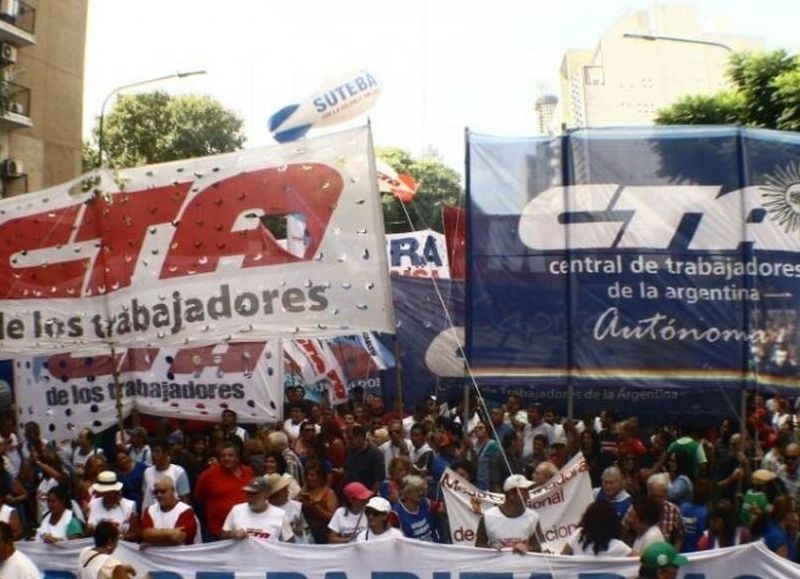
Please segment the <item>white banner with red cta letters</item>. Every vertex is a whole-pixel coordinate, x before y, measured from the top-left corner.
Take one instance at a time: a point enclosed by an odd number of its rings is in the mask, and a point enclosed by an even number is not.
[[[577,526],[585,510],[593,499],[590,477],[587,464],[582,454],[578,454],[546,484],[530,492],[527,505],[539,514],[541,526],[545,538],[544,549],[559,554],[567,539]],[[504,495],[480,490],[458,474],[448,469],[444,474],[440,482],[449,518],[453,544],[474,545],[478,526],[481,514],[491,507],[500,504],[504,501]]]
[[[117,394],[112,372],[117,369],[124,416],[135,406],[141,413],[183,419],[218,420],[223,409],[235,410],[242,422],[253,423],[273,422],[281,419],[283,402],[282,373],[283,365],[279,339],[264,342],[230,343],[189,348],[170,347],[124,350],[114,355],[84,356],[65,354],[14,359],[16,398],[20,422],[34,421],[39,423],[47,438],[58,441],[73,439],[78,429],[88,426],[98,432],[117,422],[116,405]]]
[[[291,144],[119,171],[100,171],[50,189],[0,202],[0,353],[107,352],[110,344],[118,349],[176,347],[263,339],[277,335],[326,336],[394,330],[382,218],[369,129],[360,128]]]
[[[636,558],[600,558],[533,554],[517,555],[510,552],[459,546],[446,546],[401,538],[392,540],[332,545],[297,545],[251,539],[189,546],[141,549],[136,544],[121,543],[114,553],[115,558],[136,568],[137,578],[164,579],[583,579],[624,579],[637,576],[639,564]],[[753,543],[743,546],[689,554],[689,563],[680,568],[679,576],[695,579],[743,578],[752,579],[785,579],[800,576],[800,567],[769,552],[762,543]],[[91,544],[91,540],[81,539],[51,545],[33,542],[17,542],[16,547],[30,556],[47,578],[78,579],[78,557],[81,550]]]

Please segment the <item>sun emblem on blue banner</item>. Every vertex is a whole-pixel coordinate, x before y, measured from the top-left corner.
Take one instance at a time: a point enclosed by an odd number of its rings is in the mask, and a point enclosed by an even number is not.
[[[766,184],[761,187],[765,192],[763,194],[764,202],[763,206],[768,212],[772,220],[777,222],[788,233],[800,230],[800,163],[792,163],[785,167],[777,167],[774,175],[766,177]]]

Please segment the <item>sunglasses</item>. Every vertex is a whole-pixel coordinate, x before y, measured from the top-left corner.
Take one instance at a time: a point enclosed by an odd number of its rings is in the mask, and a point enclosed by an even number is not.
[[[385,513],[380,511],[370,509],[366,509],[368,510],[365,510],[365,515],[369,517],[374,516],[386,515],[389,513]]]

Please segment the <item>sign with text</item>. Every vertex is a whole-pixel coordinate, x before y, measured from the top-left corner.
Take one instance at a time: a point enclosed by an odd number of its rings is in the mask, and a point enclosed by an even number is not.
[[[478,375],[516,375],[534,384],[552,385],[567,380],[586,385],[605,379],[617,384],[676,387],[707,384],[794,386],[798,372],[798,317],[800,313],[800,134],[728,127],[579,130],[557,139],[502,139],[471,134],[469,138],[470,227],[470,267],[468,317],[470,362]]]
[[[445,235],[429,229],[421,231],[386,235],[386,248],[389,265],[392,275],[420,277],[450,278],[450,270]]]
[[[123,415],[127,415],[134,406],[144,414],[182,419],[218,420],[223,409],[234,409],[242,422],[253,423],[275,422],[281,419],[283,401],[281,344],[277,339],[265,342],[233,343],[191,348],[168,348],[129,349],[113,356],[82,356],[66,354],[16,359],[14,363],[16,400],[22,422],[37,421],[48,438],[60,441],[72,439],[80,428],[87,426],[98,432],[117,423],[116,403],[118,396],[123,405]],[[118,370],[119,393],[111,373]]]
[[[538,513],[545,541],[542,547],[553,553],[560,553],[566,541],[578,525],[585,510],[593,500],[591,482],[587,464],[582,454],[578,454],[545,485],[530,491],[527,505]],[[453,544],[474,545],[481,516],[487,509],[504,502],[503,494],[482,491],[448,468],[440,482],[448,513]]]
[[[368,128],[360,128],[293,144],[139,168],[91,174],[52,189],[0,202],[0,354],[14,352],[83,351],[108,347],[169,347],[260,339],[276,335],[325,336],[393,328],[381,213]]]
[[[510,552],[430,543],[406,538],[334,545],[306,545],[248,539],[240,541],[231,540],[191,546],[141,548],[136,543],[120,542],[113,556],[136,569],[138,578],[148,576],[152,579],[472,579],[480,578],[505,579],[625,579],[638,575],[639,563],[637,558],[544,555],[536,554],[517,555]],[[729,578],[758,579],[798,577],[800,566],[771,552],[761,541],[740,546],[687,554],[689,562],[680,568],[680,576],[695,579]],[[76,562],[82,549],[92,545],[91,539],[77,539],[52,545],[40,542],[20,541],[15,546],[29,556],[45,575],[62,579],[77,578]]]

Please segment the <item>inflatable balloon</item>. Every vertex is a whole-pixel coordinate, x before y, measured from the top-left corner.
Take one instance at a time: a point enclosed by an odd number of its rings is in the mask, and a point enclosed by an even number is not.
[[[352,119],[369,109],[376,101],[380,92],[380,86],[374,75],[365,71],[360,71],[355,74],[340,78],[327,84],[302,102],[285,106],[271,116],[268,122],[269,129],[275,139],[282,143],[300,139],[313,127],[323,127]]]

